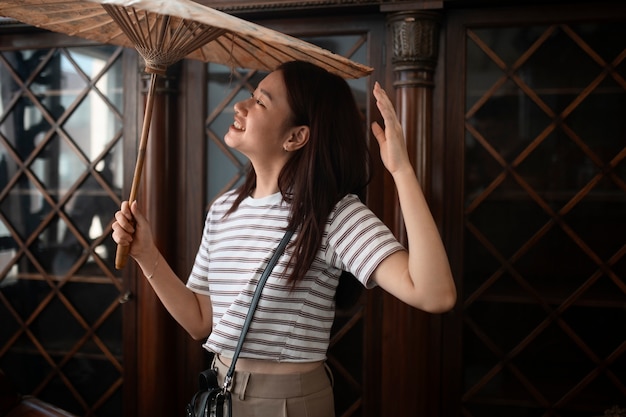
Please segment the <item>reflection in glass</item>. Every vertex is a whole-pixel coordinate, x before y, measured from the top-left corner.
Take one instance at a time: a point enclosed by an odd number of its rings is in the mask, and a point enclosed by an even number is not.
[[[120,295],[120,273],[114,269],[115,250],[109,228],[120,197],[122,182],[122,141],[123,109],[121,49],[109,46],[82,47],[1,52],[3,59],[0,63],[0,270],[4,273],[0,277],[0,344],[6,352],[0,358],[0,366],[22,393],[33,393],[42,399],[78,415],[86,414],[85,403],[95,416],[120,416],[121,410],[122,317],[118,299]]]

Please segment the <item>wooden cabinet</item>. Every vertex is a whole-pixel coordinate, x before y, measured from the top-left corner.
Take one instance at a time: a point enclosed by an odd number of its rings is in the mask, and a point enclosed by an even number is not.
[[[0,231],[2,243],[0,267],[0,366],[21,393],[31,395],[77,414],[119,415],[122,405],[122,392],[128,360],[126,343],[134,344],[125,331],[131,323],[126,304],[129,292],[128,283],[113,266],[115,247],[109,236],[113,215],[119,204],[123,180],[122,176],[124,124],[124,78],[123,49],[96,45],[30,30],[13,33],[3,33],[0,54],[1,99],[0,104]]]
[[[455,310],[445,315],[428,315],[405,306],[380,291],[366,291],[352,307],[339,313],[329,360],[337,376],[338,416],[406,415],[487,417],[504,415],[573,417],[602,415],[611,406],[626,408],[626,239],[626,43],[626,11],[620,2],[599,3],[559,2],[545,7],[512,0],[495,7],[478,1],[453,1],[333,2],[285,2],[214,2],[227,10],[253,17],[261,24],[336,48],[376,68],[374,75],[353,84],[367,123],[378,118],[370,92],[374,81],[380,81],[395,98],[413,161],[448,249],[460,296]],[[177,415],[196,388],[197,373],[205,364],[202,348],[174,323],[133,265],[122,271],[113,270],[109,235],[112,216],[93,214],[107,205],[117,206],[126,197],[134,165],[143,94],[140,64],[134,51],[97,46],[78,40],[21,28],[4,28],[0,40],[0,154],[0,269],[0,366],[19,383],[21,390],[81,415]],[[233,103],[221,99],[237,88],[244,96],[259,74],[221,72],[218,67],[187,61],[172,67],[157,90],[154,140],[164,146],[149,151],[142,192],[159,244],[173,268],[185,280],[199,242],[204,214],[215,193],[235,183],[238,169],[219,165],[221,125]],[[403,238],[393,185],[379,163],[370,187],[368,204]],[[80,122],[101,108],[106,129]],[[110,133],[106,140],[94,142],[87,133]],[[80,221],[76,213],[93,213],[89,221]],[[305,10],[315,10],[318,16],[304,17]],[[225,182],[213,181],[217,171]],[[102,168],[113,162],[112,173]]]
[[[625,406],[626,393],[624,359],[626,285],[625,281],[626,145],[625,135],[626,93],[624,57],[626,53],[624,8],[584,6],[450,11],[446,36],[446,119],[450,128],[445,135],[446,146],[452,149],[446,162],[446,175],[450,175],[455,208],[447,209],[456,234],[448,234],[461,294],[447,353],[454,366],[449,376],[458,390],[446,405],[446,415],[498,416],[514,412],[520,415],[546,414],[562,416],[601,415],[612,406]]]

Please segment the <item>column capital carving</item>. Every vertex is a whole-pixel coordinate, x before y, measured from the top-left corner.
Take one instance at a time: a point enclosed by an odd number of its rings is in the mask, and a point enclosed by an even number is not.
[[[388,15],[387,21],[392,38],[392,62],[394,71],[425,71],[429,73],[434,72],[438,59],[440,23],[441,17],[438,12],[426,11],[403,11]],[[430,78],[430,73],[427,78]]]

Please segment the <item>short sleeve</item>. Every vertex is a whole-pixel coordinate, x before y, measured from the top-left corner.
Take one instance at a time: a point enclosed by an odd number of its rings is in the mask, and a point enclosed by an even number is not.
[[[394,253],[405,249],[397,240],[390,230],[375,214],[354,195],[348,195],[337,204],[329,220],[328,227],[327,247],[325,249],[325,255],[328,263],[336,267],[351,273],[368,288],[374,287],[375,283],[370,280],[372,273],[384,259]]]

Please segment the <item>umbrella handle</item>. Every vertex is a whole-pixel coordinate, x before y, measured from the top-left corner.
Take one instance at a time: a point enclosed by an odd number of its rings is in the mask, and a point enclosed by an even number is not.
[[[128,201],[131,205],[136,199],[143,169],[149,133],[153,110],[154,94],[157,74],[153,72],[151,75],[147,98],[140,142],[131,189]],[[115,264],[116,269],[120,269],[124,268],[127,262],[130,249],[130,245],[117,245]]]
[[[130,247],[129,245],[123,246],[118,245],[117,247],[115,259],[115,268],[119,270],[124,268],[127,262],[129,253]]]

